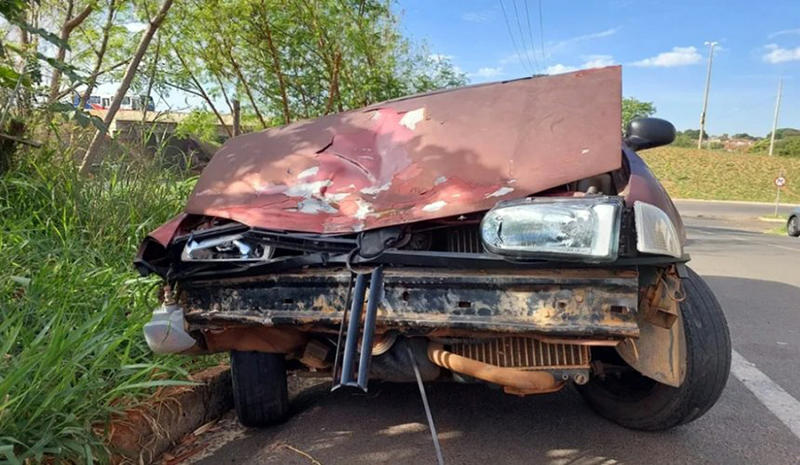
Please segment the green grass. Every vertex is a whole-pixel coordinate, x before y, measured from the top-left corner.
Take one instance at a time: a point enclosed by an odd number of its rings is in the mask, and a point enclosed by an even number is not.
[[[0,374],[0,462],[41,461],[45,455],[79,463],[108,458],[103,442],[103,432],[111,415],[144,399],[158,386],[186,382],[188,371],[198,367],[197,362],[183,357],[154,357],[144,344],[140,329],[157,301],[155,294],[156,278],[143,279],[132,271],[131,262],[140,239],[149,231],[180,211],[194,180],[176,172],[125,164],[108,164],[91,178],[79,177],[70,156],[44,151],[26,155],[15,169],[0,178]]]
[[[782,224],[782,225],[769,229],[764,233],[772,235],[786,236],[787,234],[787,226],[786,224]]]
[[[670,147],[642,151],[642,156],[673,198],[774,202],[776,193],[774,180],[782,171],[788,182],[781,194],[781,203],[800,203],[800,158],[772,157],[765,155]]]

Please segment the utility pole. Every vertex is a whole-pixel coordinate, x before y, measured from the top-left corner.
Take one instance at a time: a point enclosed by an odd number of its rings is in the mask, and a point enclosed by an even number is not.
[[[771,157],[773,154],[775,135],[779,115],[782,92],[782,83],[783,79],[781,78],[779,81],[778,91],[776,101],[773,123],[772,127],[772,131],[770,139],[769,154]]]
[[[703,109],[701,114],[700,123],[700,132],[698,138],[698,149],[702,149],[702,143],[704,132],[709,92],[713,59],[714,48],[719,42],[704,42],[704,45],[709,45],[709,56],[707,73],[707,77],[704,95]]]

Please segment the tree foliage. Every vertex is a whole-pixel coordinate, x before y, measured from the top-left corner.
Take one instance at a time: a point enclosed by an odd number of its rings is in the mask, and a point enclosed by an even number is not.
[[[656,108],[652,102],[644,102],[632,97],[627,97],[622,99],[622,123],[623,131],[627,128],[632,119],[653,116],[656,112]]]
[[[790,128],[783,128],[775,131],[775,139],[773,151],[773,155],[788,157],[800,157],[800,131]],[[748,151],[752,153],[768,153],[770,144],[770,133],[767,137],[758,141],[751,146]]]
[[[465,76],[454,68],[448,60],[433,57],[424,46],[415,46],[401,34],[397,20],[391,10],[391,3],[383,0],[229,0],[194,0],[181,3],[173,21],[167,25],[171,45],[160,66],[159,87],[185,90],[203,99],[211,111],[219,114],[231,111],[230,102],[235,98],[241,101],[244,110],[254,115],[264,127],[346,110],[413,93],[466,84]]]
[[[800,136],[800,130],[793,128],[780,128],[775,130],[775,140],[780,140],[786,138],[792,137],[796,137]],[[769,132],[765,137],[767,140],[771,138],[772,132]]]

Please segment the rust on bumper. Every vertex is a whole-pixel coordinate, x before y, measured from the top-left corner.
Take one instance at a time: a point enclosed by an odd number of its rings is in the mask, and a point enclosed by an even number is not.
[[[384,295],[378,311],[377,332],[393,329],[408,333],[435,335],[451,335],[485,333],[543,334],[564,337],[619,338],[639,336],[636,318],[638,294],[638,273],[631,269],[489,270],[474,270],[408,269],[386,269],[384,276]],[[197,281],[185,284],[180,296],[189,324],[195,329],[234,324],[275,326],[292,325],[316,331],[337,328],[341,321],[349,280],[348,271],[340,269],[311,269],[300,272],[224,280]]]

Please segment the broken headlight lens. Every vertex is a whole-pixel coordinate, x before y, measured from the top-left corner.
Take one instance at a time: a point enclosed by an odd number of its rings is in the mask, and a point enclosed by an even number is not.
[[[617,256],[619,244],[619,228],[622,203],[619,198],[597,197],[598,198],[573,199],[528,198],[516,201],[500,203],[486,214],[481,224],[481,234],[485,247],[492,253],[519,258],[555,258],[599,262],[614,261]]]
[[[272,247],[252,241],[239,234],[216,237],[200,240],[190,239],[185,245],[181,255],[182,261],[208,262],[235,261],[265,261],[270,259],[273,251]]]

